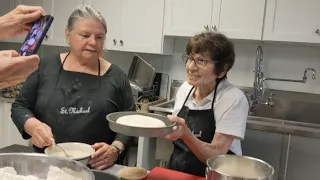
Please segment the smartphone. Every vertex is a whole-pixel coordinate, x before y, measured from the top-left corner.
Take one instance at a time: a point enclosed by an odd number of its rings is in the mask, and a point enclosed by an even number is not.
[[[54,19],[52,16],[48,15],[44,16],[43,16],[34,22],[32,24],[31,28],[24,41],[20,49],[20,55],[23,56],[27,56],[31,55],[36,54],[44,38],[45,38],[48,31]]]

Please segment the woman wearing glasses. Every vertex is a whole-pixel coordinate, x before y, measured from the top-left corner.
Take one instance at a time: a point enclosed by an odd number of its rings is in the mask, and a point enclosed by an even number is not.
[[[180,88],[177,93],[175,102],[173,115],[168,117],[170,120],[177,123],[177,127],[175,127],[173,133],[165,137],[174,142],[174,150],[169,163],[169,168],[175,170],[199,176],[205,176],[205,167],[206,160],[210,157],[222,154],[231,154],[242,155],[240,140],[244,138],[245,133],[248,109],[248,102],[243,92],[239,89],[228,82],[227,77],[227,73],[233,66],[235,59],[234,46],[232,42],[224,35],[212,32],[205,32],[192,37],[188,42],[186,48],[186,55],[182,55],[186,64],[187,80]]]

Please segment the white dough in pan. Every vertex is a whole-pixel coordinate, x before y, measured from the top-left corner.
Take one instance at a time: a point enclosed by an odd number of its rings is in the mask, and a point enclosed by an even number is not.
[[[146,116],[140,115],[126,115],[128,116],[123,116],[117,119],[116,123],[117,123],[128,126],[135,127],[152,128],[157,128],[166,127],[166,124],[162,121],[158,119]]]

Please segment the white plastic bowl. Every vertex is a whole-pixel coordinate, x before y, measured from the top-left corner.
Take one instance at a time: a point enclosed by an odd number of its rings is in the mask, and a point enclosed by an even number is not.
[[[67,157],[70,159],[75,160],[85,165],[87,165],[91,157],[91,155],[96,151],[89,145],[84,143],[72,142],[68,142],[64,143],[60,143],[56,145],[58,145],[69,155],[73,156],[72,152],[73,153],[75,151],[80,152],[85,154],[84,156],[72,157]],[[54,156],[63,157],[63,153],[61,149],[59,147],[55,146],[52,146],[45,149],[45,154],[49,155],[50,156]],[[58,153],[62,154],[62,156],[60,155],[55,154]]]

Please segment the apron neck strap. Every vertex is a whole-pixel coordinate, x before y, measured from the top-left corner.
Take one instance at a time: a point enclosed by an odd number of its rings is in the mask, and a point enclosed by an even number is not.
[[[100,71],[101,67],[100,65],[100,61],[98,58],[98,71],[99,81],[100,83],[101,69]],[[68,53],[64,59],[61,65],[59,73],[63,68],[63,66],[67,58],[70,54],[70,52],[68,52]]]

